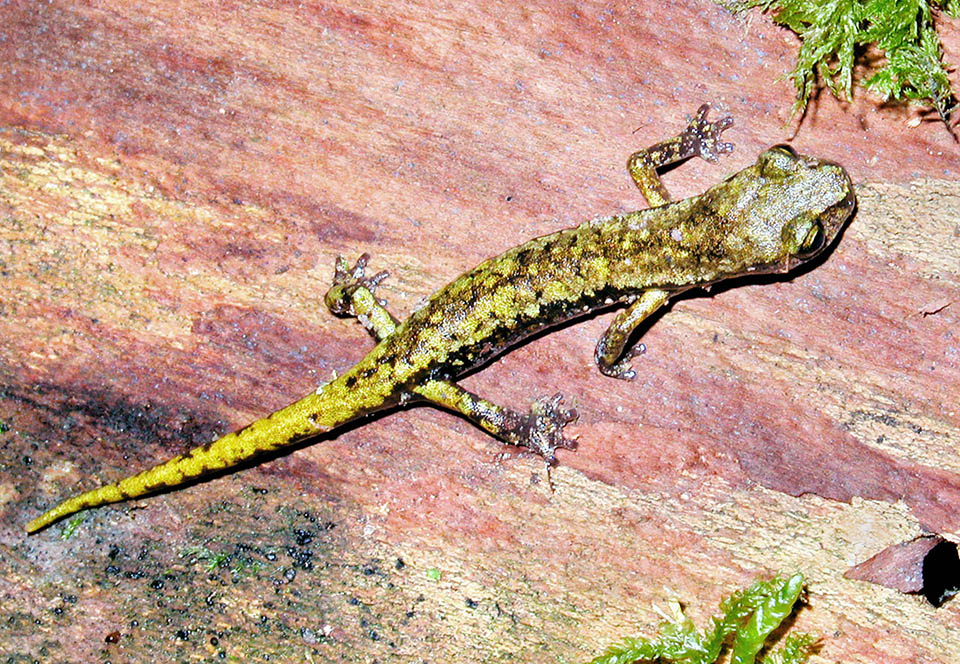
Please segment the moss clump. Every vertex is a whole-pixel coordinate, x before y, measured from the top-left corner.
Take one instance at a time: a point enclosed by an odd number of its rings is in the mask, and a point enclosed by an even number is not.
[[[942,58],[942,46],[934,24],[934,10],[941,10],[952,16],[960,16],[960,0],[740,0],[721,3],[736,12],[758,7],[771,14],[775,22],[797,32],[802,42],[795,68],[787,75],[795,84],[797,96],[795,111],[802,112],[817,87],[825,84],[838,98],[849,99],[853,90],[855,60],[864,55],[867,46],[874,46],[883,52],[886,60],[862,84],[885,100],[907,100],[922,101],[933,107],[948,126],[950,115],[958,106]]]
[[[721,603],[722,616],[713,618],[713,628],[701,634],[684,614],[678,603],[673,605],[674,619],[661,624],[657,639],[627,638],[619,645],[611,647],[588,664],[629,664],[639,661],[673,662],[679,664],[714,664],[725,645],[730,647],[730,664],[753,664],[769,635],[793,612],[793,608],[803,589],[803,575],[795,574],[789,577],[779,577],[766,581],[759,581],[747,589],[736,592]],[[816,638],[806,634],[794,634],[787,636],[782,646],[762,659],[763,664],[802,664],[816,647]]]

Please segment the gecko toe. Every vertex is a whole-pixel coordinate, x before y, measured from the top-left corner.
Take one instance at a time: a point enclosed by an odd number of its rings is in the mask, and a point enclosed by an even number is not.
[[[717,162],[720,155],[734,151],[732,143],[719,141],[722,132],[734,125],[734,118],[727,114],[712,122],[707,119],[707,115],[711,108],[711,104],[707,103],[700,106],[695,115],[689,122],[688,126],[681,136],[683,141],[690,146],[692,153],[711,163]]]
[[[575,408],[566,409],[561,407],[563,395],[559,393],[549,397],[542,397],[534,401],[521,431],[518,443],[542,456],[550,463],[555,462],[555,452],[557,448],[571,449],[576,446],[576,442],[563,436],[563,427],[577,419],[578,414]]]

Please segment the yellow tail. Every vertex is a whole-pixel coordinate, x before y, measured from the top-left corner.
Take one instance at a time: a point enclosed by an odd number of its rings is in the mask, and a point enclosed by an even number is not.
[[[145,471],[110,485],[105,485],[64,501],[26,525],[27,532],[32,533],[80,510],[141,496],[166,488],[173,488],[212,472],[232,467],[260,453],[278,449],[331,429],[359,416],[383,408],[395,391],[395,383],[384,373],[389,373],[388,367],[370,369],[372,354],[344,375],[298,401],[244,428],[170,459]],[[358,374],[364,374],[358,381]]]

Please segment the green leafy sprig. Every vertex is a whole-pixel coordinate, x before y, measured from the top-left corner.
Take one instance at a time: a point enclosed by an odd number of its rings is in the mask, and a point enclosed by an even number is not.
[[[730,664],[753,664],[768,637],[790,614],[803,589],[803,577],[800,573],[787,577],[779,577],[766,581],[758,581],[746,590],[738,591],[721,603],[722,616],[713,618],[713,628],[701,634],[683,613],[678,603],[673,604],[673,618],[659,626],[658,639],[627,638],[620,644],[607,649],[602,655],[592,660],[589,664],[630,664],[641,661],[673,662],[679,664],[711,664],[717,661],[725,644],[730,646]],[[816,638],[806,634],[791,634],[780,648],[763,658],[763,664],[802,664],[816,647]]]
[[[825,84],[839,99],[851,99],[855,61],[864,54],[866,47],[872,45],[884,52],[885,60],[862,84],[885,100],[904,100],[925,101],[935,109],[946,124],[957,103],[942,57],[942,45],[935,29],[933,9],[939,9],[952,16],[960,16],[960,0],[738,0],[722,4],[737,12],[757,7],[772,14],[773,20],[797,33],[802,42],[795,68],[786,75],[795,85],[797,96],[795,111],[802,112],[819,85]]]

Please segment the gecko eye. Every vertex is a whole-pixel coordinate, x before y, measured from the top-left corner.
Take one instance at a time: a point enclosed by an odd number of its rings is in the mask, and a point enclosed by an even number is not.
[[[811,226],[803,240],[799,249],[799,253],[803,256],[810,256],[816,253],[823,248],[826,238],[822,227],[819,223]]]

